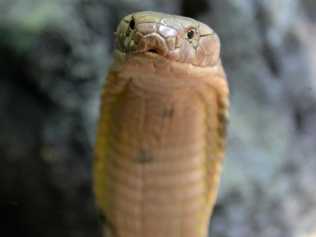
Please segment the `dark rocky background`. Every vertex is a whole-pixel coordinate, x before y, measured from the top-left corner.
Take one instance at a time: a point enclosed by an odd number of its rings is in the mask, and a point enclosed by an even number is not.
[[[113,33],[120,18],[128,13],[139,10],[156,10],[194,17],[207,23],[219,33],[222,41],[222,56],[230,84],[232,105],[227,157],[225,164],[220,196],[210,228],[210,237],[313,237],[316,233],[316,48],[316,2],[312,0],[207,0],[145,0],[0,0],[0,228],[0,236],[81,237],[100,237],[100,227],[91,186],[91,163],[96,121],[98,116],[99,94],[108,67],[111,61],[111,53],[114,45]]]

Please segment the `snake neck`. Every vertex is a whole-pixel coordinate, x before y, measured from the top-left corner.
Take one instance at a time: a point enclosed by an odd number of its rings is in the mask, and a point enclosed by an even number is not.
[[[128,80],[132,78],[137,80],[137,84],[150,88],[161,87],[163,90],[168,91],[173,89],[186,88],[190,88],[198,86],[202,84],[214,84],[214,80],[225,77],[221,62],[220,61],[215,65],[211,67],[200,67],[190,64],[176,62],[159,55],[151,53],[139,54],[126,54],[116,50],[114,54],[114,62],[111,68],[112,71],[119,76],[119,78]]]

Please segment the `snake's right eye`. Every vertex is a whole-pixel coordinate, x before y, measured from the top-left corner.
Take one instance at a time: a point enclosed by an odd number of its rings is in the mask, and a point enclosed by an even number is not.
[[[134,21],[133,17],[129,23],[129,28],[133,30],[135,29],[135,19]]]

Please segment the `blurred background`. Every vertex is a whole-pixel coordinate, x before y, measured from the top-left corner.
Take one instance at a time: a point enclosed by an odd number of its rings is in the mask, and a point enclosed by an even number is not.
[[[100,237],[100,227],[91,186],[91,166],[100,92],[109,65],[114,44],[113,33],[120,18],[129,13],[140,10],[153,10],[179,14],[196,18],[208,24],[218,32],[222,41],[222,57],[230,85],[232,102],[227,155],[225,162],[219,199],[210,226],[210,237],[316,237],[316,28],[316,0],[146,0],[0,0],[0,226],[0,236],[81,237]]]

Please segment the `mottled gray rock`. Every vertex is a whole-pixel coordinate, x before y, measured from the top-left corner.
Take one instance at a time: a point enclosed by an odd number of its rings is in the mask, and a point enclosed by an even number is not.
[[[0,69],[1,73],[0,90],[0,148],[1,154],[0,177],[1,182],[0,191],[0,209],[5,223],[1,231],[6,236],[98,236],[99,230],[97,223],[97,217],[91,185],[91,143],[87,134],[89,121],[86,116],[84,106],[95,98],[98,92],[92,90],[99,87],[100,83],[95,74],[81,78],[75,75],[75,70],[71,66],[69,61],[80,63],[85,59],[89,59],[90,55],[76,55],[71,48],[80,48],[80,40],[76,41],[77,45],[61,30],[56,30],[57,26],[44,24],[35,28],[27,24],[27,15],[24,23],[18,23],[16,18],[2,15],[0,31],[0,52],[1,56]],[[17,6],[12,5],[11,13],[18,10]]]
[[[307,15],[311,20],[315,22],[316,20],[316,15],[315,11],[316,7],[316,2],[313,0],[303,0],[301,1],[305,11],[306,11]]]

